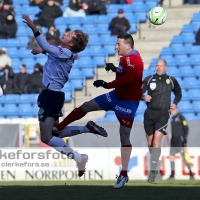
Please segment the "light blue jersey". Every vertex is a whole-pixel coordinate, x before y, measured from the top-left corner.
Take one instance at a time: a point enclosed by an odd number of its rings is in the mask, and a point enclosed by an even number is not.
[[[70,50],[66,48],[62,48],[61,46],[56,47],[52,45],[49,44],[41,34],[40,35],[36,37],[36,39],[40,47],[45,51],[46,51],[48,58],[43,69],[43,76],[42,81],[44,86],[51,90],[56,91],[61,91],[61,90],[64,86],[64,85],[68,80],[68,78],[70,71],[75,59],[78,57],[77,54],[73,54]]]

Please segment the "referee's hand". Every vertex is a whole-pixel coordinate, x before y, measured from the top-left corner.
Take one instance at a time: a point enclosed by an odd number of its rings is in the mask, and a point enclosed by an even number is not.
[[[146,95],[144,98],[144,99],[146,102],[150,102],[152,98],[150,95]]]

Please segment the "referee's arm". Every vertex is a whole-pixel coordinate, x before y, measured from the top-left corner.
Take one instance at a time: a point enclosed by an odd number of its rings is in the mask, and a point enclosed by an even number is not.
[[[145,95],[144,94],[147,90],[147,85],[149,80],[151,76],[147,76],[143,81],[143,85],[142,90],[143,88],[143,93],[142,100],[144,100]]]
[[[186,120],[181,114],[180,119],[183,129],[183,135],[182,135],[184,142],[183,140],[184,146],[185,146],[187,142],[187,137],[189,132],[189,128]]]
[[[182,97],[182,93],[181,88],[177,80],[173,77],[171,77],[172,80],[174,85],[173,90],[172,90],[175,96],[174,101],[173,99],[173,104],[176,104],[177,105],[181,99]]]

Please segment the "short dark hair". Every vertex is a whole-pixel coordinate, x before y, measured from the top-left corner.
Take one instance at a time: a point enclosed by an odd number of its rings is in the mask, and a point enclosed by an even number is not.
[[[88,34],[83,33],[81,30],[76,30],[74,31],[75,33],[77,35],[72,38],[72,43],[74,44],[71,48],[70,50],[74,53],[77,53],[83,51],[87,45],[88,41]]]
[[[124,33],[119,35],[118,34],[118,39],[121,38],[119,39],[124,39],[124,43],[126,44],[130,44],[131,48],[134,48],[134,42],[133,38],[130,34]]]

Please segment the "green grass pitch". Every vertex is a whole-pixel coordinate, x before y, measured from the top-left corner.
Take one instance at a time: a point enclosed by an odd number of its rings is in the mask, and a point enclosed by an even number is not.
[[[124,188],[117,190],[113,189],[114,181],[67,181],[69,182],[59,181],[61,182],[52,181],[44,182],[46,181],[18,182],[0,182],[0,199],[3,200],[105,200],[170,200],[200,200],[200,181],[195,180],[191,181],[177,181],[156,181],[156,184],[150,184],[145,181],[130,181],[126,184]]]

